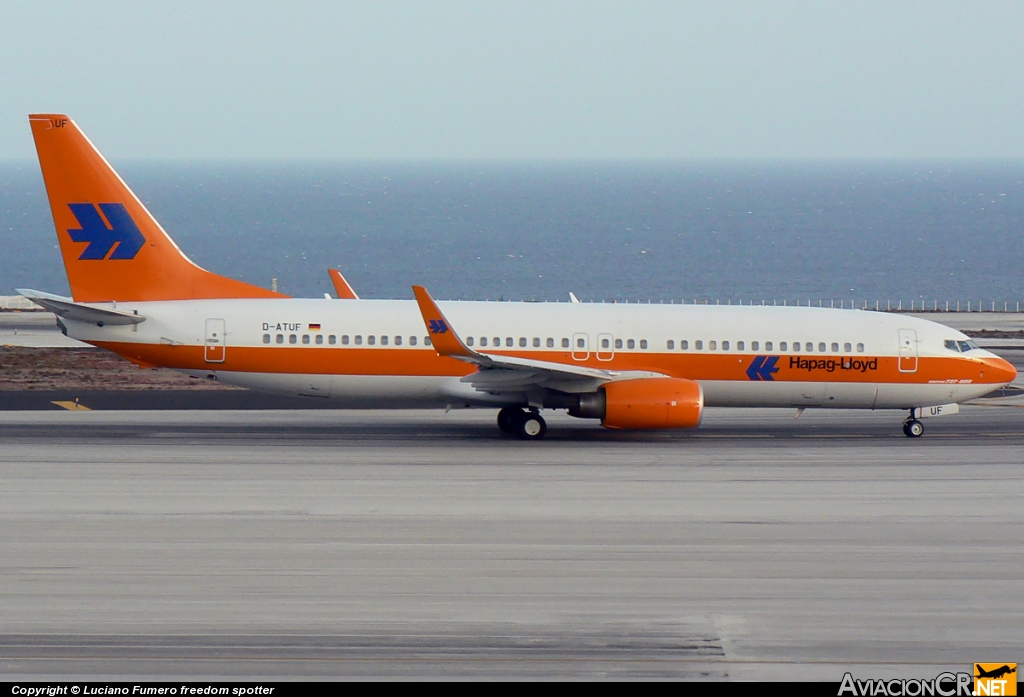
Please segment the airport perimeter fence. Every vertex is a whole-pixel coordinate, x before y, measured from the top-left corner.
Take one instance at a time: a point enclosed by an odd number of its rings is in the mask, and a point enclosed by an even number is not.
[[[23,296],[18,295],[16,296],[0,296],[0,311],[39,311],[44,309]]]
[[[738,305],[743,306],[774,306],[819,307],[895,312],[983,312],[1020,313],[1022,309],[1022,301],[938,300],[927,301],[921,300],[864,300],[844,299],[814,300],[810,299],[756,300],[735,299],[719,300],[695,298],[691,300],[645,300],[630,301],[606,300],[602,301],[586,300],[582,302],[616,302],[650,304]],[[45,309],[21,296],[0,296],[0,311],[42,311]]]
[[[808,299],[758,300],[728,299],[724,301],[697,298],[692,300],[668,301],[672,303],[703,305],[780,306],[831,308],[840,309],[852,309],[887,312],[939,312],[951,312],[1020,313],[1022,309],[1022,301],[940,300],[927,301],[923,300],[868,300],[842,299],[816,300]]]

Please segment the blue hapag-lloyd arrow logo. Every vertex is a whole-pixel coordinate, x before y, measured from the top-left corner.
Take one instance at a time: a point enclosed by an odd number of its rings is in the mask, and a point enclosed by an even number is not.
[[[778,358],[777,356],[757,356],[753,360],[745,372],[750,380],[757,380],[774,381],[773,374],[778,372],[776,365]]]
[[[443,334],[447,332],[448,328],[446,324],[443,320],[437,319],[429,319],[429,330],[431,334]]]
[[[74,242],[88,242],[87,246],[78,258],[80,260],[132,260],[147,241],[121,203],[101,203],[97,205],[89,203],[70,203],[68,205],[81,227],[80,229],[67,229],[68,234]],[[110,225],[109,229],[100,214],[100,210]]]

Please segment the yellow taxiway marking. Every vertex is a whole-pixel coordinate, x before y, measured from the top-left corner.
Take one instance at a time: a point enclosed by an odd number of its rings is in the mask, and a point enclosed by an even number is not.
[[[80,404],[77,400],[74,401],[53,401],[52,403],[65,409],[70,410],[83,410],[88,411],[92,409]]]

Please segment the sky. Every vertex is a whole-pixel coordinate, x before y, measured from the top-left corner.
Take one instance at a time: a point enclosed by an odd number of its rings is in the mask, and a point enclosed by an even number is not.
[[[419,159],[1024,158],[1024,2],[875,2],[583,1],[247,2],[61,2],[4,0],[0,5],[0,160],[35,157],[26,116],[30,112],[67,113],[111,159]]]

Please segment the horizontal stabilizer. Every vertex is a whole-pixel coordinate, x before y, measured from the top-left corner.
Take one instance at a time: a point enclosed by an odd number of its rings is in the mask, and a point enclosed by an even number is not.
[[[146,320],[146,316],[110,309],[97,308],[81,303],[77,303],[71,298],[28,289],[16,289],[18,293],[62,318],[94,324],[99,326],[110,325],[127,325],[138,324]]]

